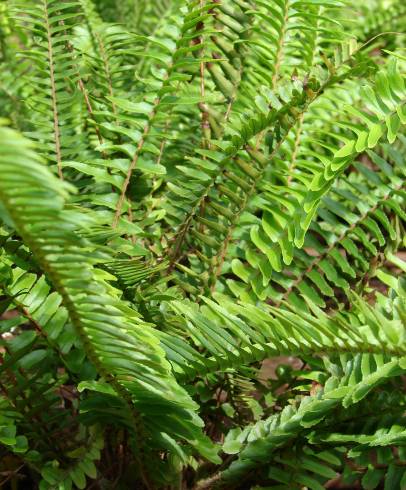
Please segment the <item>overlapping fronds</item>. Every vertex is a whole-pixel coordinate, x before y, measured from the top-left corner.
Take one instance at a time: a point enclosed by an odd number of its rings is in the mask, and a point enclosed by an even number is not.
[[[338,313],[333,317],[324,313],[316,305],[309,303],[312,313],[305,313],[301,309],[291,311],[270,307],[265,310],[248,304],[232,305],[223,298],[219,298],[219,303],[209,300],[199,310],[195,305],[182,302],[171,302],[170,306],[175,312],[184,317],[183,322],[179,322],[179,315],[173,319],[173,328],[167,333],[161,334],[164,347],[180,376],[191,377],[229,368],[237,368],[247,363],[283,354],[301,355],[349,352],[372,352],[393,354],[399,356],[404,356],[404,303],[404,291],[398,302],[385,306],[386,309],[371,308],[362,298],[352,298],[355,307],[350,314]],[[184,335],[190,339],[188,343],[181,339]],[[387,313],[392,307],[393,315]],[[191,342],[196,346],[192,349]]]
[[[173,419],[173,432],[169,431],[170,437],[182,437],[199,446],[207,456],[211,453],[210,445],[199,432],[201,423],[193,411],[197,407],[172,377],[169,364],[165,358],[151,326],[144,323],[136,312],[111,294],[102,278],[97,280],[93,264],[101,260],[75,233],[75,226],[68,212],[63,210],[63,202],[69,187],[56,179],[41,164],[39,159],[25,140],[7,129],[2,129],[2,140],[9,141],[1,154],[1,199],[16,227],[62,297],[71,320],[84,346],[86,353],[104,379],[110,382],[118,394],[135,407],[133,418],[134,429],[137,436],[137,451],[142,452],[146,436],[161,439],[160,433],[168,429],[169,420]],[[165,412],[168,420],[161,415],[158,421],[153,414],[153,405]],[[35,195],[35,209],[31,204]],[[16,186],[9,186],[12,181]]]
[[[375,356],[367,354],[351,358],[342,357],[341,362],[344,369],[343,377],[333,376],[327,380],[323,388],[317,394],[310,397],[303,398],[297,406],[288,406],[280,413],[245,429],[239,434],[234,433],[234,445],[232,453],[239,452],[238,460],[232,463],[229,469],[220,477],[225,480],[241,478],[262,462],[268,461],[271,453],[299,435],[309,435],[311,441],[314,427],[324,421],[341,404],[346,408],[353,404],[359,403],[377,383],[382,383],[392,376],[398,376],[403,369],[402,362],[386,359],[381,355]],[[395,426],[392,431],[392,442],[396,443],[402,440],[399,431],[399,426]],[[362,440],[362,435],[347,438],[343,436],[341,441],[337,438],[337,442],[355,442]],[[380,440],[372,435],[369,440],[377,445],[386,446],[384,438]],[[236,451],[237,445],[244,447],[240,451]],[[390,428],[387,436],[389,442],[391,430]]]
[[[388,228],[389,221],[386,217],[390,207],[404,221],[403,181],[404,177],[401,160],[395,155],[392,168],[375,152],[369,156],[380,171],[372,177],[371,170],[358,161],[353,168],[367,178],[367,188],[358,187],[356,173],[351,174],[352,179],[338,177],[351,165],[356,155],[376,145],[384,134],[377,119],[369,122],[371,131],[366,127],[344,124],[345,128],[352,128],[354,136],[331,134],[333,142],[328,144],[328,151],[339,156],[335,158],[324,153],[326,144],[318,147],[323,153],[307,146],[309,135],[304,135],[303,156],[300,148],[295,150],[295,167],[283,186],[266,183],[253,211],[261,210],[261,222],[256,215],[252,216],[249,232],[248,245],[242,256],[248,261],[244,267],[238,258],[233,263],[233,272],[251,287],[245,288],[231,280],[229,284],[235,294],[240,295],[251,288],[261,300],[271,296],[277,301],[287,296],[280,294],[281,286],[289,295],[296,287],[300,289],[300,294],[309,295],[319,304],[323,304],[318,291],[327,296],[335,296],[332,287],[349,288],[348,279],[357,277],[346,258],[352,257],[359,261],[365,275],[370,263],[358,253],[359,247],[354,243],[353,238],[362,243],[363,255],[377,256],[378,248],[370,243],[369,235],[381,248],[395,236]],[[387,136],[393,142],[395,135],[391,133],[390,120],[393,114],[399,132],[404,106],[401,98],[391,112],[385,115]],[[356,194],[360,192],[366,195],[370,206],[352,211],[359,201]],[[339,150],[333,144],[336,138],[346,143]],[[369,140],[374,129],[378,131],[376,141]],[[332,257],[336,264],[325,262],[326,256]],[[317,141],[310,140],[313,147],[317,149]],[[401,92],[405,83],[399,78]],[[393,97],[397,98],[395,85],[393,87]],[[270,283],[271,279],[275,279],[276,289]],[[340,254],[340,248],[345,250],[346,256]],[[306,237],[306,232],[311,224],[311,230]],[[359,138],[367,138],[363,144]],[[394,65],[389,70],[394,74]],[[314,285],[318,288],[313,295]],[[329,170],[334,165],[335,171]]]
[[[0,0],[0,479],[0,486],[31,483],[41,489],[102,488],[223,488],[239,490],[266,488],[403,488],[405,481],[404,373],[406,366],[405,244],[406,58],[403,48],[406,7],[401,0],[273,0],[97,0]]]
[[[328,196],[323,198],[317,213],[318,220],[311,225],[302,249],[294,251],[292,265],[288,268],[282,266],[282,262],[275,259],[268,265],[268,260],[256,257],[253,249],[249,248],[246,254],[249,265],[244,266],[240,259],[235,259],[232,263],[232,271],[250,287],[243,287],[234,281],[229,281],[230,288],[239,296],[249,296],[248,292],[251,288],[260,298],[271,296],[276,304],[287,298],[298,305],[301,295],[309,298],[321,307],[326,306],[325,299],[332,298],[343,300],[337,292],[341,290],[345,295],[352,286],[363,280],[380,261],[384,260],[385,248],[397,248],[395,226],[394,220],[387,219],[388,214],[393,214],[400,223],[405,223],[403,183],[404,177],[403,163],[399,153],[391,154],[394,159],[391,166],[385,159],[373,152],[368,152],[368,156],[376,167],[375,173],[362,162],[355,163],[354,169],[362,178],[362,185],[359,177],[349,180],[341,178]],[[278,216],[268,205],[269,200],[274,198],[276,192],[272,186],[267,187],[259,205],[264,211],[261,224],[257,225],[260,232],[254,232],[254,236],[257,240],[273,231]],[[359,193],[366,194],[366,200],[361,203],[358,197]],[[383,146],[383,153],[390,148]]]

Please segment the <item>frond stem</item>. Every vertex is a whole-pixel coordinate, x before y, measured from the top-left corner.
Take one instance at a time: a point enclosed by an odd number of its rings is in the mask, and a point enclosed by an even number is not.
[[[121,192],[118,201],[114,218],[113,223],[113,228],[117,227],[121,214],[128,186],[132,176],[133,172],[136,167],[140,154],[151,127],[151,121],[155,115],[155,109],[150,113],[148,118],[148,122],[144,128],[143,134],[137,146],[137,148],[133,158],[127,172],[125,180],[121,189]],[[158,105],[160,99],[158,98],[154,102],[155,107]]]
[[[303,129],[304,113],[299,117],[299,118],[297,131],[294,144],[294,148],[292,154],[291,159],[288,170],[288,177],[287,182],[288,186],[291,182],[293,177],[293,172],[295,168],[296,164],[297,157],[299,150],[302,134]]]

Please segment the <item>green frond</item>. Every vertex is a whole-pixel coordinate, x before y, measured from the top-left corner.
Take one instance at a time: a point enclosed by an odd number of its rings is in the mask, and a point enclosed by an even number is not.
[[[93,265],[100,260],[77,235],[68,211],[62,208],[70,186],[57,180],[44,168],[26,140],[10,130],[2,128],[2,141],[8,141],[1,153],[0,171],[2,176],[0,196],[16,227],[60,294],[76,331],[83,343],[86,353],[98,371],[130,405],[134,405],[133,424],[137,439],[137,451],[141,453],[146,437],[161,440],[160,431],[167,431],[171,425],[170,437],[182,438],[197,446],[205,455],[215,459],[212,447],[200,432],[201,423],[194,412],[196,405],[176,382],[160,347],[158,339],[151,326],[144,323],[136,312],[110,293],[104,280],[98,279]],[[156,420],[151,410],[154,405],[161,410],[165,407],[166,416]],[[30,196],[35,196],[35,211],[30,204]],[[123,348],[127,356],[122,356]],[[16,187],[9,185],[18,182]]]
[[[379,260],[379,254],[383,254],[388,247],[396,249],[402,244],[394,244],[396,234],[393,221],[388,218],[391,213],[404,223],[404,204],[402,191],[404,175],[401,158],[391,165],[375,152],[368,152],[369,156],[379,170],[372,175],[371,171],[359,161],[353,166],[360,176],[367,177],[367,181],[361,185],[357,176],[351,181],[340,179],[327,197],[323,198],[317,212],[318,220],[313,222],[305,238],[304,247],[300,250],[294,250],[292,265],[283,268],[280,262],[275,270],[266,267],[265,261],[256,257],[253,249],[249,248],[245,255],[249,263],[245,265],[238,259],[234,259],[232,266],[233,273],[248,285],[241,291],[234,282],[229,282],[230,289],[239,297],[251,287],[258,297],[272,297],[273,302],[277,304],[286,299],[298,305],[301,304],[301,295],[309,298],[322,308],[331,297],[342,301],[345,297],[337,296],[340,290],[346,295],[350,289],[351,284],[355,284],[371,273],[372,260]],[[267,186],[260,208],[264,210],[261,226],[268,236],[272,233],[279,217],[269,207],[268,202],[276,196],[273,186]],[[359,201],[359,193],[367,196],[364,202]]]
[[[332,160],[327,155],[305,151],[302,161],[296,163],[296,174],[284,187],[266,184],[258,207],[262,210],[262,220],[253,219],[248,243],[253,243],[244,254],[249,265],[243,268],[240,262],[235,262],[234,271],[244,282],[249,284],[260,299],[284,297],[269,284],[272,277],[275,282],[290,293],[294,287],[301,288],[300,293],[311,297],[313,301],[323,306],[323,300],[314,288],[315,284],[322,295],[334,296],[333,289],[325,282],[332,282],[333,287],[348,288],[348,282],[339,281],[343,273],[353,277],[354,272],[346,259],[339,254],[335,244],[341,243],[347,255],[359,261],[364,270],[368,269],[368,261],[359,256],[358,248],[348,234],[358,240],[373,257],[377,255],[377,248],[370,243],[368,237],[371,232],[373,240],[377,240],[381,248],[386,242],[381,229],[393,237],[393,231],[387,230],[388,222],[386,216],[388,208],[395,207],[395,212],[403,221],[402,186],[403,171],[401,165],[396,169],[397,177],[379,156],[372,156],[376,165],[382,167],[381,176],[370,180],[370,189],[357,188],[356,179],[348,192],[337,185],[337,201],[334,197],[333,185],[342,173],[353,162],[355,155],[377,145],[384,132],[382,124],[387,125],[393,116],[399,123],[396,131],[400,131],[404,99],[398,99],[397,81],[392,87],[393,112],[381,113],[384,123],[369,119],[369,127],[343,126],[355,131],[355,141],[343,135],[333,137],[344,141],[345,145],[339,151],[332,144],[327,150],[339,156]],[[369,195],[370,207],[361,212],[360,219],[349,210],[358,200],[355,194],[360,191]],[[307,281],[302,281],[300,274],[295,281],[292,277],[283,277],[283,268],[294,263],[293,273],[302,260]],[[323,261],[324,270],[316,271],[313,264],[317,265],[329,254],[333,255],[337,266],[341,270],[339,275]],[[393,65],[388,69],[399,82],[400,94],[404,92],[404,81]],[[318,238],[322,236],[327,246],[319,260],[318,250],[322,250]],[[233,291],[240,296],[244,290],[229,282]],[[321,163],[311,165],[307,158],[317,156]],[[395,141],[389,125],[386,129],[388,140]],[[357,170],[365,175],[370,171],[356,163]],[[316,258],[310,257],[306,250],[315,251]],[[378,79],[387,80],[389,75],[379,74]],[[343,199],[348,201],[350,208],[343,207]],[[380,218],[375,215],[375,221],[369,214],[376,211]],[[342,220],[347,223],[339,233]],[[311,225],[317,238],[312,237],[312,229],[308,230]],[[322,220],[314,220],[317,213]],[[359,138],[366,138],[364,145]],[[367,90],[372,98],[373,91]],[[376,200],[373,196],[382,196]]]
[[[344,377],[333,376],[327,380],[324,386],[316,395],[303,398],[297,406],[288,406],[279,414],[273,415],[269,419],[259,422],[251,427],[246,427],[242,432],[233,434],[234,445],[233,453],[237,452],[236,447],[240,446],[238,459],[225,471],[221,475],[221,480],[230,481],[242,478],[255,467],[268,461],[271,453],[300,435],[310,435],[310,441],[313,429],[342,404],[344,408],[357,403],[379,382],[383,382],[391,376],[398,376],[404,371],[397,361],[392,361],[379,355],[375,356],[365,354],[356,357],[344,364]],[[230,446],[230,439],[226,442]],[[346,359],[342,359],[343,364]]]
[[[401,0],[211,0],[0,0],[0,486],[66,490],[96,486],[146,489],[241,489],[406,488],[406,464],[403,381],[406,365],[405,203],[406,100],[404,34],[406,8]]]
[[[405,356],[404,341],[404,289],[399,289],[399,300],[391,306],[388,297],[389,304],[373,308],[360,298],[353,297],[354,308],[349,312],[337,313],[333,316],[324,313],[308,300],[311,313],[306,313],[301,306],[293,311],[271,307],[264,309],[249,304],[233,305],[220,296],[219,303],[205,299],[206,305],[199,309],[191,303],[176,301],[168,304],[177,314],[173,319],[169,316],[167,321],[171,325],[169,330],[160,334],[162,344],[179,377],[188,379],[212,372],[235,368],[271,357],[287,354],[302,356],[346,352],[367,352],[386,353],[398,356]],[[389,312],[392,307],[393,317]],[[180,321],[181,316],[185,319]]]
[[[69,399],[74,400],[75,394],[65,385],[68,381],[66,370],[78,376],[88,376],[94,374],[94,368],[85,358],[85,354],[73,328],[68,322],[68,312],[61,304],[61,298],[58,293],[52,291],[44,275],[40,277],[17,267],[11,268],[12,262],[5,256],[2,261],[3,282],[1,311],[9,313],[10,318],[1,322],[1,347],[4,352],[0,371],[1,375],[2,435],[1,442],[28,464],[38,468],[46,482],[63,481],[65,485],[72,485],[72,480],[80,488],[84,488],[87,476],[93,478],[98,474],[93,461],[100,459],[100,449],[103,445],[103,433],[95,426],[87,429],[76,420],[72,410],[61,411],[61,405],[66,406]],[[64,441],[55,442],[62,431],[69,431],[71,436]]]
[[[56,164],[59,176],[63,178],[62,161],[78,154],[80,136],[77,127],[82,118],[82,96],[76,85],[79,78],[79,73],[74,54],[70,43],[72,30],[79,20],[78,2],[56,2],[45,0],[39,3],[31,2],[21,5],[17,2],[13,2],[14,15],[21,27],[28,31],[33,33],[33,42],[22,49],[19,55],[21,59],[30,60],[36,71],[35,75],[25,76],[27,103],[26,111],[30,117],[31,127],[27,134],[38,141],[43,155]],[[72,141],[76,141],[75,151],[72,151]]]
[[[387,5],[374,5],[371,7],[365,6],[363,9],[363,20],[360,24],[359,29],[360,33],[360,37],[367,41],[371,39],[375,36],[387,32],[399,31],[402,32],[402,23],[406,15],[406,7],[402,2],[394,1]]]

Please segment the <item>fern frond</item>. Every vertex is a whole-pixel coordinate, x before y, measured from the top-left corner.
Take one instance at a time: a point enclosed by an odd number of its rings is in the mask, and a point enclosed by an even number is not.
[[[189,182],[181,182],[182,187],[169,184],[170,189],[174,194],[174,199],[183,199],[175,206],[182,206],[182,211],[187,215],[180,224],[178,234],[172,254],[172,263],[178,259],[186,232],[193,227],[192,233],[195,239],[202,243],[202,252],[204,256],[204,245],[208,245],[214,251],[219,248],[219,243],[200,231],[201,220],[199,215],[201,206],[208,197],[208,208],[213,207],[213,214],[220,214],[222,219],[230,220],[231,216],[238,218],[239,214],[233,207],[244,207],[245,193],[249,190],[253,191],[256,186],[249,181],[255,181],[261,174],[261,169],[265,164],[266,160],[260,153],[257,157],[250,149],[249,143],[252,138],[265,130],[270,129],[275,131],[275,145],[277,146],[296,122],[300,115],[321,89],[315,83],[314,92],[308,92],[299,85],[291,87],[291,100],[279,109],[273,109],[251,120],[247,123],[242,123],[239,133],[234,136],[225,148],[227,154],[226,158],[221,158],[219,152],[211,151],[203,151],[202,156],[212,161],[210,162],[201,158],[194,158],[193,163],[198,167],[194,169],[183,167],[181,169],[189,179]],[[250,164],[239,158],[236,159],[237,171],[234,175],[233,170],[225,171],[242,148],[254,157],[254,161]],[[228,228],[226,223],[211,221],[210,216],[202,217],[204,225],[224,234]],[[212,202],[211,196],[220,193],[227,198],[227,204]],[[229,189],[223,182],[217,182],[217,176],[220,171],[225,173],[231,185]],[[174,217],[183,215],[175,207],[168,210]],[[194,178],[195,182],[190,182],[190,177]],[[206,261],[211,261],[209,256]]]
[[[78,421],[73,407],[69,409],[69,400],[74,400],[76,394],[71,391],[65,370],[80,376],[85,372],[89,375],[94,370],[87,360],[73,328],[68,323],[68,313],[61,305],[61,298],[57,292],[50,292],[50,287],[45,278],[8,265],[9,260],[5,258],[2,262],[4,275],[5,268],[10,268],[2,289],[2,310],[9,308],[10,320],[2,320],[2,361],[1,365],[2,423],[9,436],[1,438],[1,443],[6,445],[29,465],[34,465],[48,483],[53,468],[53,474],[67,485],[72,482],[86,481],[86,475],[95,478],[97,471],[93,461],[100,458],[100,449],[103,445],[103,433],[94,427],[88,430]],[[65,439],[60,435],[69,431],[70,437]],[[33,458],[33,449],[37,455]]]
[[[221,305],[210,300],[205,300],[206,304],[199,309],[193,304],[184,302],[172,302],[168,304],[178,315],[172,320],[173,325],[169,331],[160,334],[164,348],[180,377],[192,378],[196,376],[252,363],[270,357],[286,354],[302,356],[337,352],[383,352],[399,356],[405,356],[403,325],[402,317],[405,307],[404,292],[400,291],[401,295],[397,306],[399,313],[394,312],[394,317],[388,316],[388,304],[381,309],[373,308],[360,298],[353,298],[356,307],[349,313],[337,313],[333,316],[324,313],[314,305],[310,304],[312,313],[305,313],[301,305],[296,311],[289,311],[271,307],[265,310],[249,304],[233,305],[221,298]],[[184,322],[179,322],[180,315],[184,317]],[[185,342],[184,337],[188,338],[190,342]],[[195,344],[194,349],[190,344]]]
[[[51,490],[100,486],[154,488],[269,488],[295,490],[342,486],[401,488],[406,485],[406,464],[403,380],[406,368],[405,203],[406,58],[402,51],[404,8],[400,0],[233,0],[0,0],[0,469],[0,486],[28,484]]]
[[[68,211],[63,210],[63,202],[69,187],[58,181],[44,168],[26,140],[9,130],[2,128],[2,141],[8,141],[1,153],[0,171],[2,176],[0,194],[2,203],[7,209],[15,225],[40,264],[45,269],[55,288],[60,293],[76,331],[82,340],[86,353],[103,377],[131,407],[134,403],[133,422],[140,460],[146,437],[161,439],[160,432],[173,431],[170,437],[183,438],[198,447],[206,456],[216,459],[209,441],[200,433],[201,422],[193,412],[196,407],[194,403],[176,382],[153,329],[142,321],[137,313],[110,293],[104,280],[97,280],[93,264],[100,260],[75,233],[75,229]],[[151,411],[153,404],[161,410],[164,406],[168,418],[156,419]],[[34,213],[28,197],[34,195],[36,204]],[[123,359],[123,347],[127,355]]]
[[[382,113],[377,119],[369,119],[368,128],[351,126],[356,135],[356,139],[350,139],[346,136],[335,136],[346,142],[350,154],[346,155],[347,151],[345,147],[338,150],[332,146],[331,151],[338,155],[332,162],[324,156],[320,156],[321,164],[311,166],[308,161],[304,161],[306,171],[313,173],[312,181],[298,174],[298,183],[294,184],[294,180],[282,188],[278,186],[267,185],[269,196],[262,200],[260,206],[264,211],[261,222],[250,228],[250,240],[263,253],[258,256],[252,247],[245,255],[251,267],[245,268],[235,265],[235,270],[241,271],[244,282],[251,283],[259,298],[280,296],[274,288],[266,289],[272,275],[272,270],[276,271],[276,278],[283,288],[289,288],[289,284],[293,284],[290,278],[284,278],[279,274],[283,269],[282,260],[287,266],[291,265],[294,256],[301,257],[306,261],[304,269],[315,277],[310,277],[310,283],[316,282],[317,287],[323,289],[323,294],[332,295],[332,291],[311,265],[311,258],[306,259],[306,252],[295,252],[295,247],[302,248],[305,242],[306,233],[322,202],[326,202],[326,212],[330,218],[334,214],[345,220],[347,216],[349,227],[356,223],[355,215],[351,219],[349,214],[333,202],[327,195],[337,179],[353,160],[355,155],[375,146],[383,135],[384,125],[389,124],[392,117],[398,122],[396,133],[401,131],[400,127],[404,108],[401,95],[404,89],[404,81],[393,65],[389,69],[392,81],[392,112],[387,109],[387,114]],[[381,223],[378,227],[365,216],[366,222],[373,234],[379,233],[381,244],[382,238],[379,228],[387,226],[387,220],[378,212],[385,224]],[[402,185],[401,178],[392,182],[394,201],[398,201]],[[351,275],[351,268],[347,266],[334,249],[333,253],[343,272]],[[360,260],[356,253],[357,248],[351,243],[345,246],[347,252]],[[321,250],[317,241],[308,238],[308,247]],[[356,233],[365,247],[365,233],[357,227]],[[311,294],[311,287],[301,282],[302,294]],[[231,283],[237,296],[245,290]],[[389,125],[388,136],[393,143],[395,135]],[[335,271],[323,271],[322,276],[330,274],[332,282]],[[259,278],[251,275],[250,268],[259,271]],[[388,75],[382,73],[377,77],[381,80],[387,80]],[[324,231],[322,226],[314,232],[323,236]],[[322,304],[316,294],[312,297],[317,303]],[[330,220],[330,225],[336,227],[338,223],[337,218],[334,223]],[[390,203],[389,194],[382,204]],[[336,169],[332,173],[328,170],[332,165]],[[275,200],[281,204],[275,209]],[[343,239],[348,243],[348,237],[343,235]],[[320,215],[326,215],[320,207]],[[398,214],[402,215],[401,204]],[[379,117],[384,118],[379,123]],[[373,203],[371,210],[375,210]]]
[[[398,362],[385,359],[380,355],[374,356],[366,354],[356,357],[346,364],[343,379],[335,376],[328,379],[324,386],[316,395],[303,398],[297,406],[288,406],[279,414],[273,415],[268,419],[246,428],[239,434],[235,436],[235,440],[242,448],[236,461],[232,463],[228,469],[221,474],[220,481],[234,481],[245,476],[257,466],[269,460],[270,453],[302,434],[312,434],[309,429],[313,428],[327,417],[342,403],[346,407],[359,402],[374,386],[392,376],[399,376],[403,371]]]
[[[234,259],[232,266],[233,273],[248,285],[245,289],[246,294],[251,287],[257,296],[270,298],[277,304],[286,299],[298,305],[301,303],[300,296],[304,295],[320,306],[325,307],[325,298],[337,297],[338,291],[348,292],[350,286],[364,277],[370,269],[371,260],[378,257],[388,246],[396,248],[393,244],[396,234],[393,224],[388,217],[393,213],[402,223],[405,217],[403,211],[404,205],[401,191],[404,172],[401,161],[393,167],[375,153],[369,151],[369,156],[380,171],[374,173],[373,180],[369,169],[361,163],[356,163],[353,168],[363,176],[368,176],[367,188],[357,182],[357,177],[353,181],[339,182],[337,187],[332,189],[329,196],[324,198],[317,212],[319,219],[312,224],[306,237],[303,250],[295,250],[292,265],[279,271],[268,270],[262,261],[257,259],[253,250],[245,253],[250,262],[244,266],[240,260]],[[270,197],[266,197],[260,207],[264,209],[262,225],[267,230],[273,230],[276,215],[268,209]],[[239,296],[243,295],[243,290],[233,281],[228,281],[229,287]],[[359,202],[359,192],[368,197],[363,202]],[[274,189],[269,185],[271,199],[275,196]]]
[[[33,128],[29,135],[39,141],[42,152],[49,160],[56,163],[59,177],[63,178],[62,161],[76,155],[79,145],[72,152],[72,142],[76,140],[76,145],[80,136],[77,130],[77,123],[81,118],[81,96],[77,88],[78,73],[74,57],[67,47],[70,40],[72,30],[78,21],[79,15],[76,7],[79,3],[71,2],[58,2],[44,0],[40,4],[32,2],[21,6],[17,1],[14,5],[16,19],[24,29],[35,33],[33,45],[22,51],[20,56],[31,61],[36,70],[36,75],[26,78],[27,89],[30,93],[29,111],[33,113],[31,120]]]

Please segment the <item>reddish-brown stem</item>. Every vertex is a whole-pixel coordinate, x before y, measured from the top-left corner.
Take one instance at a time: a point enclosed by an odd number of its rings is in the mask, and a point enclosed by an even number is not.
[[[89,115],[94,122],[96,122],[94,116],[93,111],[87,91],[83,81],[80,77],[78,81],[79,87],[84,97],[85,102]],[[94,126],[97,137],[100,145],[104,144],[103,143],[103,139],[96,123]]]
[[[128,169],[125,180],[121,189],[121,192],[118,201],[115,214],[113,223],[113,227],[116,228],[121,215],[122,209],[126,195],[127,189],[133,172],[136,167],[139,157],[140,153],[145,142],[145,140],[150,130],[150,123],[146,123],[148,124],[145,126],[143,134],[137,146],[137,148],[133,158]],[[150,121],[156,112],[154,110],[149,117]]]
[[[100,37],[96,32],[95,36],[99,45],[100,53],[103,63],[105,73],[109,91],[110,98],[114,96],[111,74],[108,62],[108,58],[105,51],[103,43]],[[111,101],[113,113],[116,114],[117,110],[114,102],[112,101]]]

